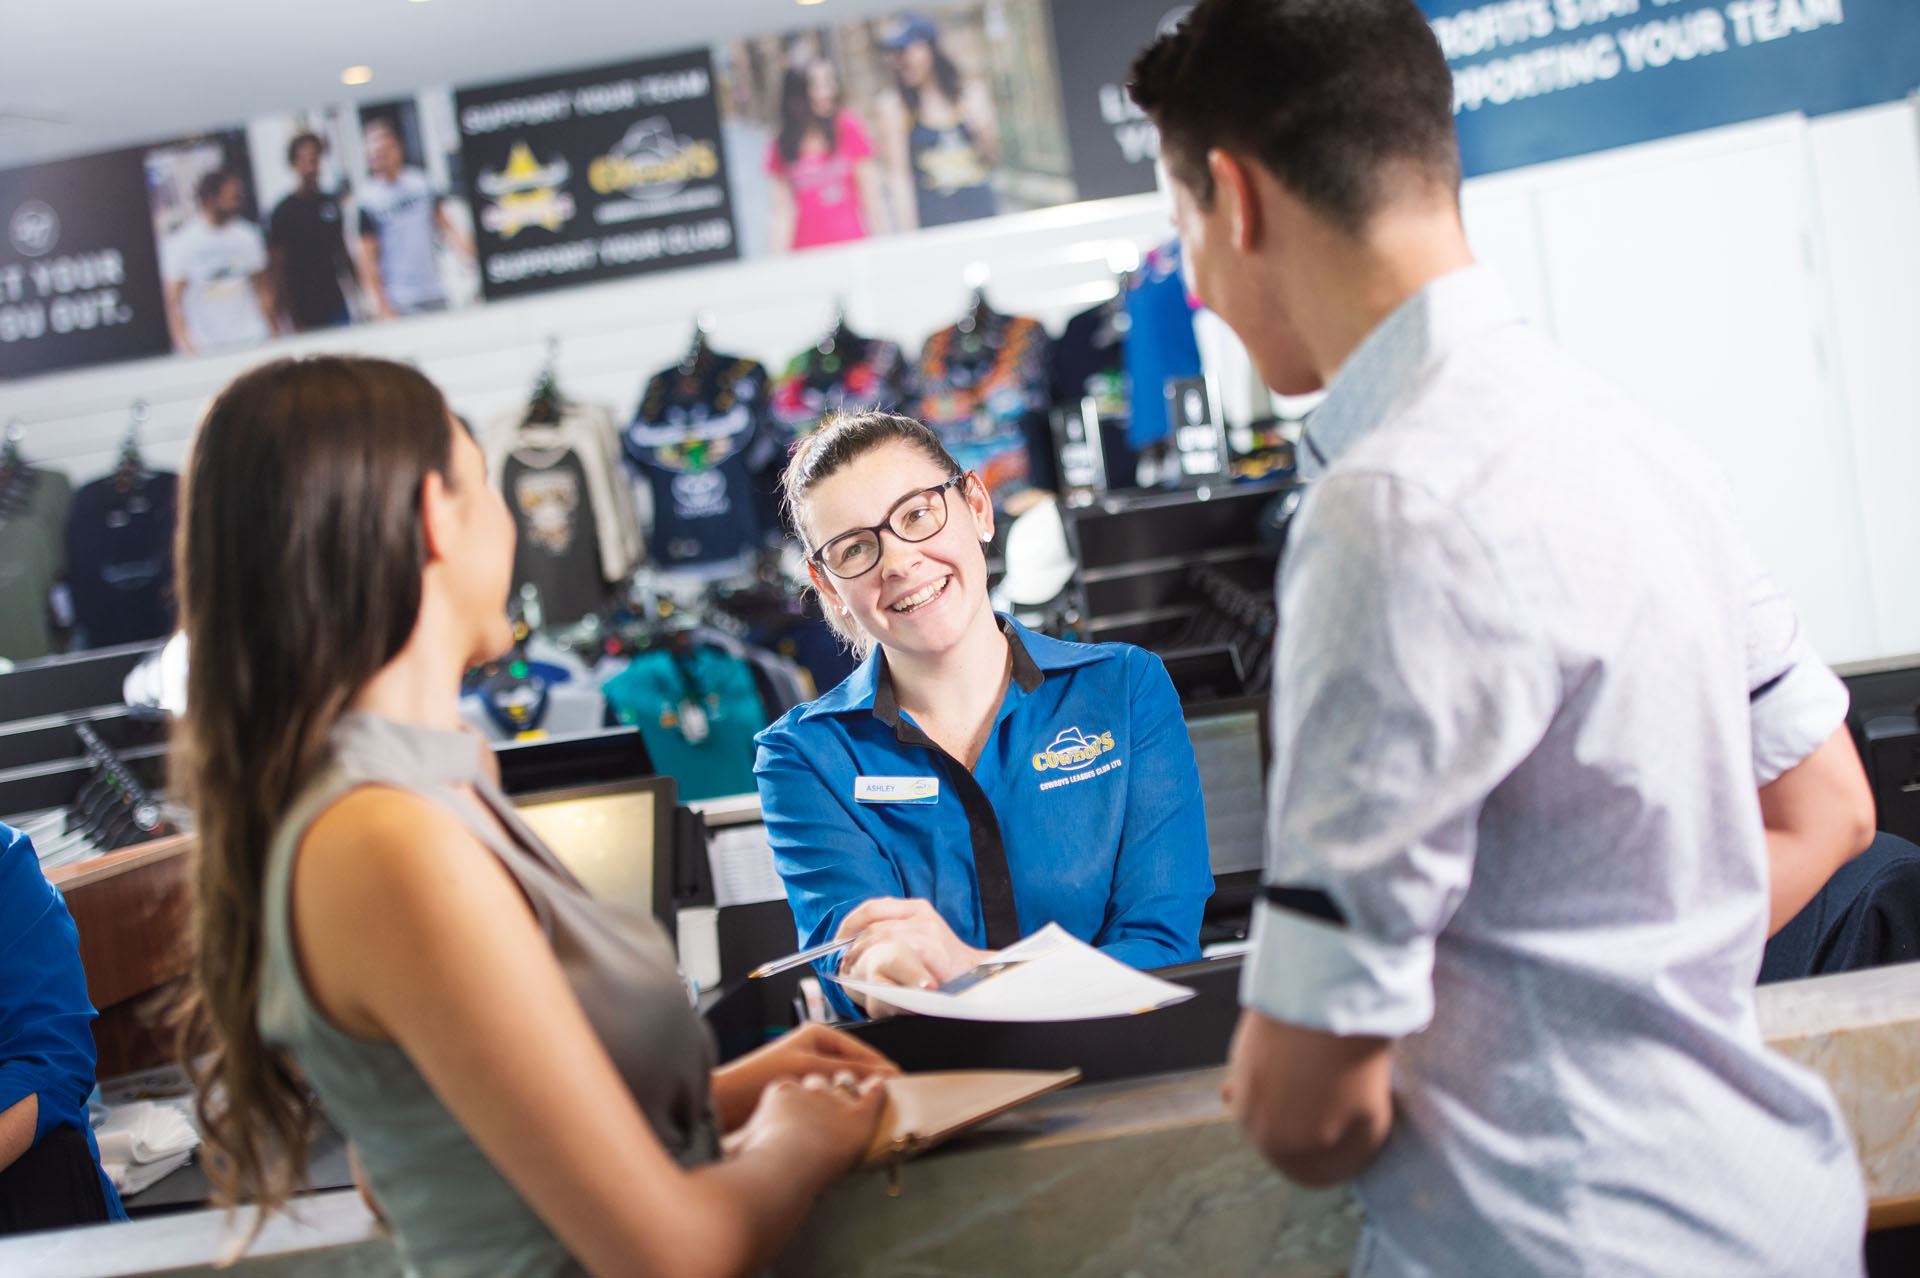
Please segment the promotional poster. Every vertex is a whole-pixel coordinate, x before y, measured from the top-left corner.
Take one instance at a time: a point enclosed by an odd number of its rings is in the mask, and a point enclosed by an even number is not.
[[[1059,43],[1060,77],[1075,179],[1083,200],[1147,193],[1156,189],[1155,164],[1160,150],[1157,130],[1129,96],[1126,88],[1133,59],[1159,35],[1172,31],[1194,6],[1169,0],[1050,0],[1054,30],[1075,32],[1073,40]]]
[[[1421,0],[1455,75],[1455,112],[1465,173],[1474,176],[1790,112],[1818,115],[1900,99],[1920,83],[1920,6],[1909,0],[1738,0],[1717,4],[1634,0]]]
[[[1047,14],[1040,0],[1008,0],[900,14],[731,42],[716,52],[738,223],[745,255],[776,254],[1067,203],[1078,197],[1067,150]]]
[[[738,252],[710,53],[699,51],[457,92],[456,109],[470,196],[475,213],[482,286],[490,299],[734,258]]]
[[[141,152],[137,148],[0,172],[0,329],[0,378],[15,378],[96,363],[166,354],[170,347],[146,196]]]

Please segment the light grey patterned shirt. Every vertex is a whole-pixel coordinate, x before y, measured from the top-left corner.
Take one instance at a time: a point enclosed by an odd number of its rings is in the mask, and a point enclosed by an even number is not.
[[[1865,1201],[1852,1144],[1824,1083],[1762,1046],[1752,1000],[1768,919],[1768,868],[1755,787],[1808,756],[1844,718],[1845,690],[1802,640],[1792,607],[1750,561],[1723,485],[1694,449],[1533,330],[1490,274],[1474,267],[1437,280],[1373,331],[1336,378],[1300,450],[1320,478],[1300,510],[1281,574],[1268,879],[1306,894],[1259,910],[1241,998],[1269,1018],[1326,1031],[1394,1037],[1395,1127],[1356,1186],[1369,1218],[1354,1271],[1361,1274],[1845,1275],[1859,1272]]]

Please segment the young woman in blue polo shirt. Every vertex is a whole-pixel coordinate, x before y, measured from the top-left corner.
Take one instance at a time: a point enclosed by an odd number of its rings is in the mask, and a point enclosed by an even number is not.
[[[1028,631],[989,607],[983,544],[992,538],[995,514],[979,477],[961,470],[930,430],[909,418],[873,413],[838,418],[802,443],[782,480],[794,526],[806,545],[810,576],[835,627],[867,658],[839,687],[789,713],[761,734],[755,769],[768,832],[800,931],[808,944],[859,934],[851,949],[820,964],[822,972],[902,985],[937,986],[1050,921],[1137,968],[1195,960],[1202,908],[1212,888],[1199,777],[1176,693],[1158,657],[1126,644],[1070,644]],[[844,1012],[853,1006],[831,981],[828,994]]]

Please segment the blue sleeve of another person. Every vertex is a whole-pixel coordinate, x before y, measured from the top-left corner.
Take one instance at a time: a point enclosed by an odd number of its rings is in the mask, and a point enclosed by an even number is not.
[[[852,800],[836,793],[788,732],[772,731],[762,735],[754,768],[767,835],[785,886],[802,948],[830,940],[848,913],[868,899],[906,895],[896,867],[844,806]],[[828,999],[845,1017],[859,1016],[838,984],[828,980],[822,983]],[[815,965],[824,976],[837,970],[837,955]]]
[[[77,930],[61,896],[42,874],[32,842],[22,832],[0,823],[0,1112],[11,1108],[31,1094],[39,1098],[35,1142],[63,1123],[72,1125],[92,1140],[86,1102],[95,1082],[96,1053],[90,1025],[95,1018],[79,953]],[[102,1184],[113,1219],[126,1219],[115,1193],[103,1175]]]
[[[1143,970],[1199,959],[1198,935],[1205,903],[1213,891],[1204,806],[1197,765],[1176,690],[1159,657],[1137,649],[1128,654],[1135,765],[1128,785],[1126,810],[1105,922],[1095,944],[1114,958]]]

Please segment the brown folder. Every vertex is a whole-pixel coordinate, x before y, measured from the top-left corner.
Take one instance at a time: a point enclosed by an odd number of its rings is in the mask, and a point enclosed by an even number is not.
[[[1043,1095],[1068,1086],[1081,1077],[1079,1068],[1062,1071],[991,1071],[981,1070],[931,1071],[887,1079],[888,1105],[862,1165],[875,1166],[913,1157],[957,1133]]]

